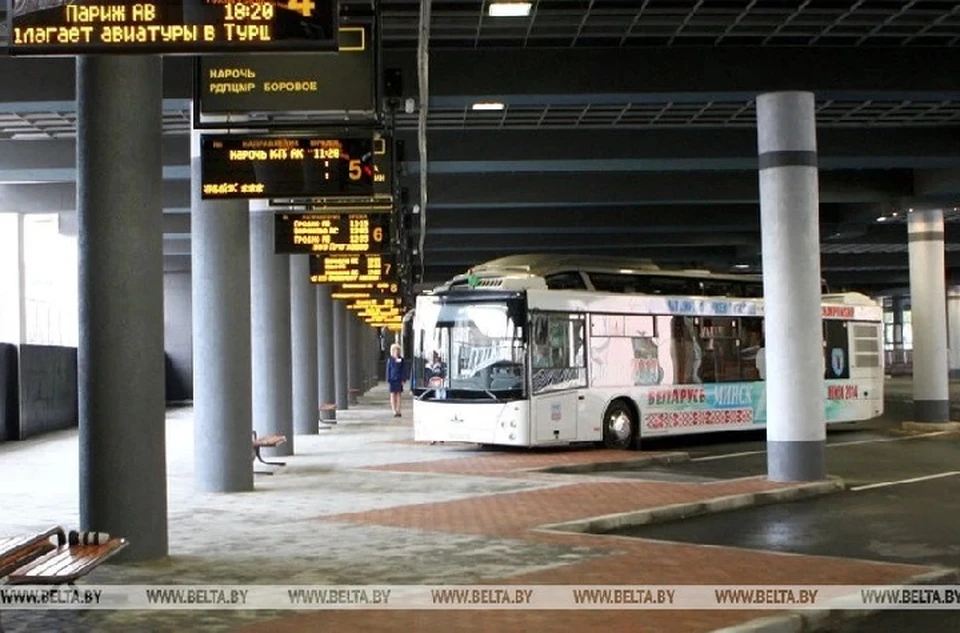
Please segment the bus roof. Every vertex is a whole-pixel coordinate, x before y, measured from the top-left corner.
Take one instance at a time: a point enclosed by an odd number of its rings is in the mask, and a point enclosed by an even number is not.
[[[761,275],[733,273],[716,273],[708,270],[674,269],[662,268],[648,258],[635,258],[566,254],[531,253],[502,257],[478,264],[438,286],[436,291],[463,284],[472,277],[488,281],[480,286],[505,288],[542,287],[540,280],[556,273],[579,271],[590,273],[639,274],[649,273],[664,276],[707,279],[761,281]],[[490,283],[495,279],[501,283]]]

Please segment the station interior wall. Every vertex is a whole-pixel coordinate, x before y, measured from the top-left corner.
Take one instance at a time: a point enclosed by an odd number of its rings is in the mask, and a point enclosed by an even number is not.
[[[25,439],[53,431],[75,428],[78,424],[77,348],[70,346],[0,343],[0,442]],[[169,272],[164,275],[164,318],[166,399],[169,404],[179,404],[193,399],[192,321],[191,278],[189,272]]]

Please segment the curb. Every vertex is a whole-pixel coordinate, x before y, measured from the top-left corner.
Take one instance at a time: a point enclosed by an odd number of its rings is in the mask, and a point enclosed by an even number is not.
[[[918,422],[908,421],[902,423],[901,428],[906,431],[939,431],[960,432],[960,422]]]
[[[691,459],[690,454],[686,452],[674,452],[646,457],[641,457],[617,461],[573,464],[530,468],[526,469],[520,469],[513,472],[534,472],[554,474],[580,474],[606,472],[621,470],[625,468],[632,469],[653,465],[686,462]]]
[[[796,500],[839,492],[846,488],[845,484],[840,478],[832,477],[828,480],[801,484],[796,486],[765,491],[724,496],[702,501],[670,505],[623,513],[602,516],[562,523],[539,526],[538,529],[565,532],[602,534],[612,532],[620,528],[654,524],[743,508]]]
[[[766,616],[728,627],[713,630],[709,633],[810,633],[834,630],[840,624],[868,617],[886,610],[876,609],[850,610],[830,609],[820,609],[788,612],[778,616]],[[913,576],[897,584],[904,585],[954,584],[960,579],[960,569],[945,568]]]

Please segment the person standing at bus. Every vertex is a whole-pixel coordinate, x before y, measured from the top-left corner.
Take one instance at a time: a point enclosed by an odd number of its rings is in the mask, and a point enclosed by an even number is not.
[[[399,344],[393,343],[390,349],[390,355],[387,360],[386,365],[386,378],[389,387],[391,406],[393,411],[394,417],[401,417],[401,396],[405,379],[405,364],[404,360],[401,356],[401,348]]]
[[[430,387],[435,387],[442,386],[445,375],[445,366],[438,351],[434,351],[430,361],[425,368],[427,383]]]

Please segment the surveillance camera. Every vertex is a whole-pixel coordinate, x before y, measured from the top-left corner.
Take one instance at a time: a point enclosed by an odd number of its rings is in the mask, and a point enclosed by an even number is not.
[[[416,104],[414,98],[407,98],[404,102],[404,109],[405,113],[410,114],[414,113]]]

